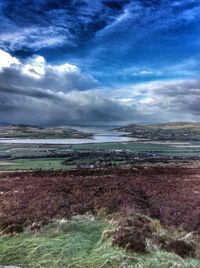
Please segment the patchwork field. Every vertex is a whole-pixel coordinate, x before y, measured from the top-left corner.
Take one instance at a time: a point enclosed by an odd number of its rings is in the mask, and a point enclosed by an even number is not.
[[[0,144],[0,171],[12,171],[35,170],[41,169],[44,170],[60,170],[79,168],[90,168],[92,167],[97,168],[101,167],[102,168],[112,166],[131,166],[138,164],[171,162],[183,162],[199,160],[200,154],[200,142],[161,142],[145,141],[143,142],[114,142],[87,144],[65,145],[14,144]]]

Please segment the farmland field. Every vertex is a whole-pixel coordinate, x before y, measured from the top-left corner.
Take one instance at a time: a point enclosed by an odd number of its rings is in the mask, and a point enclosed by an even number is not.
[[[50,169],[51,170],[68,169],[80,167],[80,166],[85,167],[90,164],[96,166],[97,163],[101,162],[101,166],[113,163],[120,166],[138,163],[138,161],[143,162],[147,161],[158,162],[166,161],[170,159],[175,160],[185,160],[189,159],[194,160],[198,160],[200,156],[200,142],[162,142],[155,143],[142,141],[138,142],[114,142],[86,144],[65,145],[37,144],[0,144],[0,171],[35,170],[39,169],[46,170]]]

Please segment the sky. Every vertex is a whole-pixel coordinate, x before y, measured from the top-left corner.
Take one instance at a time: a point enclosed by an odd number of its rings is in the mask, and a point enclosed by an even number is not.
[[[27,0],[0,0],[0,122],[50,126],[73,125],[123,125],[133,123],[153,123],[183,121],[200,122],[200,0],[194,0]]]

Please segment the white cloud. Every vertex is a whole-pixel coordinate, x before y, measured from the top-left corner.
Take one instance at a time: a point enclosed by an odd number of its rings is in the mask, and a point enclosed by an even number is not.
[[[53,65],[47,64],[45,58],[41,56],[35,56],[33,57],[28,59],[24,64],[22,62],[21,64],[19,63],[21,65],[22,73],[25,75],[31,76],[34,78],[42,79],[45,75],[47,72],[47,74],[50,72],[60,77],[64,76],[68,74],[75,74],[80,75],[81,73],[80,69],[75,65],[67,63],[59,65]]]
[[[68,63],[57,65],[53,65],[49,64],[45,61],[44,57],[36,55],[30,58],[23,62],[18,60],[2,50],[0,50],[0,55],[2,59],[0,67],[1,72],[0,75],[0,81],[2,85],[6,85],[10,87],[15,87],[16,85],[19,87],[30,87],[41,88],[44,90],[50,89],[54,91],[82,90],[90,89],[97,86],[97,81],[89,75],[81,72],[81,70],[76,66],[72,64]]]
[[[47,47],[52,47],[56,46],[58,47],[64,44],[65,43],[70,43],[72,42],[70,36],[70,35],[67,30],[59,27],[50,26],[48,27],[41,27],[33,26],[25,28],[19,28],[14,25],[11,27],[11,31],[9,28],[6,32],[0,34],[0,44],[2,48],[5,48],[14,51],[18,49],[25,48],[31,49],[35,50],[40,49]]]
[[[161,71],[150,69],[140,69],[142,70],[138,70],[132,73],[132,75],[138,77],[136,76],[140,77],[153,76],[157,76],[161,75]]]
[[[190,79],[185,80],[175,80],[157,81],[145,83],[138,84],[124,89],[118,90],[118,94],[123,94],[130,97],[136,101],[141,110],[142,110],[149,114],[155,115],[158,120],[161,114],[165,115],[170,120],[175,116],[178,121],[182,118],[189,118],[193,120],[199,120],[198,116],[200,115],[200,105],[199,107],[200,99],[200,80]]]
[[[22,73],[26,75],[28,75],[38,79],[45,75],[45,62],[46,64],[44,57],[38,56],[29,61],[28,63],[23,65],[22,69]]]
[[[11,65],[18,64],[20,64],[19,60],[17,58],[13,57],[8,53],[0,49],[0,70],[1,72],[3,68],[7,67],[11,67]]]

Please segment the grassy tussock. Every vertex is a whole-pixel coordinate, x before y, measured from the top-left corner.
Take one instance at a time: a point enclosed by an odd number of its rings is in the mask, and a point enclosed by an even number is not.
[[[56,221],[48,225],[43,227],[42,232],[34,235],[27,231],[21,234],[13,236],[5,236],[0,238],[0,264],[5,265],[17,265],[23,268],[78,268],[128,268],[167,268],[171,267],[188,268],[196,268],[200,267],[200,261],[198,260],[188,258],[184,259],[175,254],[166,252],[156,249],[147,254],[138,254],[126,251],[122,248],[111,245],[111,239],[102,239],[102,233],[111,230],[114,226],[107,221],[102,219],[97,220],[90,216],[81,216],[68,221]]]

